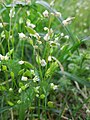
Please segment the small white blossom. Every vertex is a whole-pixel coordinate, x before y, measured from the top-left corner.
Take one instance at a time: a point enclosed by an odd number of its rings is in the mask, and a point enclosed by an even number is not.
[[[24,60],[23,62],[22,60],[18,62],[20,65],[24,64]]]
[[[90,115],[90,110],[88,109],[87,108],[86,113],[89,113]]]
[[[21,40],[26,38],[26,37],[24,33],[18,33],[19,35],[19,37]]]
[[[22,24],[23,23],[23,19],[24,18],[20,17],[19,22],[19,24]]]
[[[75,17],[69,17],[65,20],[62,21],[64,22],[62,22],[65,27],[67,25],[70,24]]]
[[[48,56],[48,61],[52,61],[52,57],[50,56]]]
[[[36,97],[39,97],[39,94],[36,94]]]
[[[35,74],[34,70],[31,69],[30,71],[32,75],[36,75]]]
[[[44,40],[47,41],[50,39],[50,35],[48,33],[44,36]]]
[[[37,25],[32,24],[28,18],[26,22],[26,23],[28,27],[35,28],[36,26]]]
[[[44,18],[45,17],[49,17],[49,13],[46,9],[43,13]]]
[[[1,22],[0,24],[0,28],[3,28],[3,24]]]
[[[45,31],[50,30],[46,27],[44,27],[44,29]]]
[[[4,56],[4,60],[8,60],[10,58],[7,56],[8,55]]]
[[[39,40],[41,37],[38,33],[35,33],[34,36],[35,37]]]
[[[30,11],[27,11],[27,15],[30,16]]]
[[[55,41],[58,41],[59,39],[59,37],[57,37],[56,36]]]
[[[64,35],[64,33],[61,33],[61,37],[65,36]]]
[[[45,67],[47,63],[46,62],[43,58],[41,61],[41,66],[44,67]]]
[[[15,8],[14,7],[10,9],[9,17],[14,17],[15,13]]]
[[[12,92],[14,90],[11,88],[9,88],[9,91]]]
[[[10,58],[6,55],[7,56],[4,56],[0,54],[0,60],[8,60]]]
[[[87,33],[89,31],[86,29],[85,28],[84,33]]]
[[[54,90],[58,89],[57,85],[54,85],[54,83],[50,83],[51,88]]]
[[[14,38],[12,37],[14,36],[10,35],[10,39]]]
[[[18,91],[20,94],[22,91],[22,89],[20,87]]]
[[[67,39],[69,39],[69,36],[67,35],[64,37]]]
[[[23,76],[22,76],[21,80],[23,81],[27,81],[29,79],[27,77]]]
[[[0,54],[0,60],[4,60],[4,56]]]
[[[56,16],[55,15],[52,11],[51,14],[52,16]]]

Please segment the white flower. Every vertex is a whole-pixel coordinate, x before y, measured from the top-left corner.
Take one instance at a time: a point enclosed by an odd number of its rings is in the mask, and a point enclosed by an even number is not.
[[[67,35],[64,37],[67,39],[69,39],[69,36]]]
[[[25,39],[26,37],[24,33],[18,33],[19,35],[20,40],[21,39]]]
[[[30,15],[30,11],[27,11],[27,15],[29,16]]]
[[[14,36],[10,35],[10,39],[14,38],[12,37]]]
[[[22,60],[18,62],[20,65],[24,64],[24,60],[23,62]]]
[[[3,24],[1,22],[0,24],[0,28],[3,28]]]
[[[48,56],[48,61],[52,61],[52,57],[50,56]]]
[[[46,62],[43,58],[41,61],[41,65],[42,67],[46,66],[47,63]]]
[[[59,39],[59,37],[56,37],[55,39],[56,43]]]
[[[7,60],[10,58],[6,55],[5,57],[4,55],[4,59]]]
[[[54,90],[56,90],[58,88],[56,84],[55,86],[54,83],[50,83],[51,88]]]
[[[27,77],[23,76],[22,76],[21,80],[23,81],[27,81],[29,79]]]
[[[36,75],[35,74],[34,70],[31,69],[30,71],[32,75]]]
[[[48,33],[44,36],[44,40],[47,41],[50,39],[50,35]]]
[[[15,8],[13,7],[14,8],[10,9],[9,17],[14,17],[15,13]]]
[[[44,29],[45,31],[50,30],[46,27],[44,27]]]
[[[22,89],[20,87],[18,91],[20,94],[22,91]]]
[[[85,28],[84,33],[87,33],[89,31],[86,29]]]
[[[41,37],[38,33],[35,33],[34,36],[35,37],[38,39],[42,38]]]
[[[0,60],[4,60],[4,56],[0,54]]]
[[[22,24],[23,23],[23,19],[24,18],[20,17],[19,22],[19,24]]]
[[[64,33],[61,33],[61,37],[65,36],[64,35]]]
[[[8,60],[10,58],[6,55],[7,56],[4,56],[0,54],[0,60]]]
[[[88,109],[87,108],[86,113],[89,113],[90,115],[90,110]]]
[[[43,13],[44,18],[45,17],[49,17],[49,13],[46,9]]]
[[[39,94],[36,94],[36,97],[39,97]]]
[[[14,90],[11,88],[9,88],[9,91],[12,92]]]
[[[67,25],[70,24],[75,17],[69,17],[65,20],[62,21],[64,22],[62,22],[65,27]]]
[[[37,25],[32,24],[28,18],[26,22],[26,23],[28,27],[35,28],[36,26]]]

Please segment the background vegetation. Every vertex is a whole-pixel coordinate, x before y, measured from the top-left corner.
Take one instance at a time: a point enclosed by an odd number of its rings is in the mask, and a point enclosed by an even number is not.
[[[89,21],[90,13],[90,4],[89,0],[48,0],[44,1],[40,0],[23,0],[19,0],[9,1],[11,0],[3,1],[1,0],[0,3],[0,120],[90,120],[90,19]]]

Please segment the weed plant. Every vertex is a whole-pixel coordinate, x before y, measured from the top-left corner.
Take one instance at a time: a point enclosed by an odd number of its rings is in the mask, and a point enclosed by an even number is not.
[[[66,0],[51,1],[35,0],[29,1],[31,0],[22,1],[18,0],[10,1],[11,0],[3,1],[1,0],[0,3],[0,120],[90,120],[90,58],[90,26],[89,15],[90,17],[89,9],[89,0],[84,1],[79,0],[71,1],[73,0],[64,1]]]

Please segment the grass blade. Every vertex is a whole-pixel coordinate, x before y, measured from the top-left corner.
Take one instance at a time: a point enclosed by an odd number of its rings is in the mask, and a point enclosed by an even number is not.
[[[70,73],[63,71],[65,72],[59,71],[61,72],[57,72],[61,75],[64,75],[68,77],[70,80],[75,81],[76,81],[81,84],[87,86],[85,87],[90,87],[90,82],[87,81],[83,79],[78,77],[78,76],[70,74]]]

